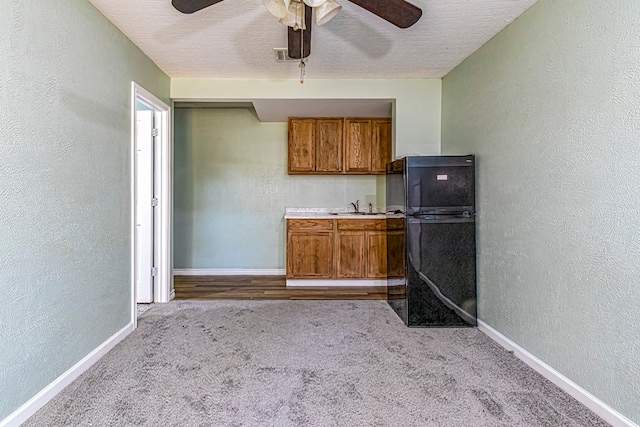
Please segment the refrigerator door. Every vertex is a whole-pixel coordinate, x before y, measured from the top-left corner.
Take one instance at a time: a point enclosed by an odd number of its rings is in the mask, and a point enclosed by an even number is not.
[[[405,172],[406,176],[407,198],[407,214],[430,210],[437,210],[442,212],[455,211],[464,211],[475,212],[475,158],[472,154],[468,156],[433,156],[411,157],[406,158]]]
[[[441,216],[428,215],[408,218],[407,223],[408,270],[407,274],[406,295],[408,310],[406,323],[410,326],[477,326],[476,311],[476,264],[475,241],[475,218],[462,215]]]

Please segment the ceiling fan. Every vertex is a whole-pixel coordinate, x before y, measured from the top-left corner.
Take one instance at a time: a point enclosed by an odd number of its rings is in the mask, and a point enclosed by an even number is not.
[[[288,26],[288,56],[293,59],[304,59],[310,54],[312,14],[316,12],[316,24],[321,25],[327,22],[336,15],[342,7],[333,0],[263,0],[265,6],[271,13],[280,18],[280,22]],[[414,5],[404,0],[349,0],[357,5],[400,28],[408,28],[417,22],[422,14],[422,10]],[[220,2],[224,0],[172,0],[173,7],[182,13],[190,14]],[[300,29],[304,29],[301,34]]]

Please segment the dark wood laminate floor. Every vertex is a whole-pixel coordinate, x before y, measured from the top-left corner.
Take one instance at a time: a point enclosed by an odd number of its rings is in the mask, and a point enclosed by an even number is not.
[[[175,276],[175,300],[245,300],[249,299],[262,300],[384,300],[387,296],[386,287],[320,287],[286,288],[284,276]]]

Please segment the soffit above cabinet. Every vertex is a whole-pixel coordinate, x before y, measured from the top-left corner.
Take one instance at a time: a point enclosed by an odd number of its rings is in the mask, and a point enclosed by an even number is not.
[[[258,118],[262,122],[287,122],[289,117],[345,117],[362,118],[367,117],[392,118],[392,99],[255,99],[253,100],[221,100],[201,102],[175,102],[175,108],[250,108],[252,104]]]

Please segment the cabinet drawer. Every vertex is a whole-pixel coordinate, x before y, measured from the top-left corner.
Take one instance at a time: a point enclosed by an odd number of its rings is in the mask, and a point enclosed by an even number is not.
[[[375,231],[382,231],[386,230],[386,219],[341,219],[337,221],[337,230],[352,230]]]
[[[325,230],[329,231],[333,230],[333,220],[329,219],[287,219],[287,230]]]
[[[395,218],[391,219],[387,219],[387,230],[403,230],[405,225],[405,220],[401,218]]]

